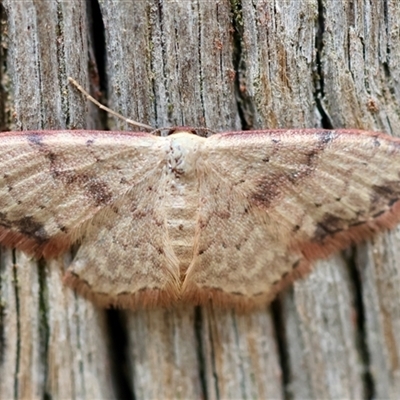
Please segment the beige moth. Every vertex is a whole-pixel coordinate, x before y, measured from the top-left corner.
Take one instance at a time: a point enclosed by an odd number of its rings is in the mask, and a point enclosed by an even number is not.
[[[239,308],[266,304],[288,283],[308,272],[314,261],[368,237],[386,228],[393,228],[400,219],[400,140],[380,133],[351,130],[274,130],[219,133],[207,138],[196,135],[190,128],[176,128],[164,137],[141,132],[88,131],[84,130],[6,132],[0,133],[0,243],[46,259],[62,255],[75,243],[80,244],[77,253],[65,275],[65,282],[83,295],[104,306],[127,307],[169,305],[179,302],[198,304],[210,303]]]

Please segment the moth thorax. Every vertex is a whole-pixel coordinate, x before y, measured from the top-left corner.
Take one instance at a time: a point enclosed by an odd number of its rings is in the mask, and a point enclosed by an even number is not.
[[[199,154],[198,150],[199,146],[205,139],[188,132],[178,132],[170,136],[170,148],[168,164],[171,172],[175,174],[175,176],[188,178],[195,177],[196,169],[196,164]]]

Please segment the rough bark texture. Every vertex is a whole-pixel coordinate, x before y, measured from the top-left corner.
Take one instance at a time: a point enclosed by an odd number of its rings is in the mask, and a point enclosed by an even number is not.
[[[239,0],[191,1],[151,0],[124,2],[115,0],[87,1],[27,1],[3,0],[1,4],[0,129],[108,128],[127,129],[122,122],[104,118],[66,83],[71,75],[98,96],[102,89],[109,107],[133,119],[158,127],[176,125],[206,126],[217,131],[247,128],[307,127],[347,127],[385,131],[396,136],[400,134],[400,4],[395,0],[370,1],[286,0]],[[311,275],[280,296],[270,308],[246,315],[208,308],[187,308],[131,312],[99,310],[61,285],[61,275],[71,256],[48,263],[36,262],[17,252],[2,250],[0,260],[0,399],[210,398],[292,398],[374,398],[397,399],[400,392],[400,244],[399,231],[382,235],[350,252],[319,263]]]

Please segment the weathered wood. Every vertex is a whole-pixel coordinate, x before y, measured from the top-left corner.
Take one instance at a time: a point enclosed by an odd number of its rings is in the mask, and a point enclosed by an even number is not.
[[[105,76],[97,74],[93,46],[101,40],[97,31],[91,32],[85,3],[78,1],[2,1],[6,23],[2,25],[1,44],[8,44],[1,77],[6,94],[2,124],[10,129],[104,128],[97,111],[88,110],[82,97],[66,83],[69,75],[98,94],[100,80],[108,90],[108,105],[123,115],[156,126],[187,125],[206,126],[217,131],[250,128],[301,127],[351,127],[382,130],[392,134],[400,133],[399,86],[400,76],[399,5],[393,1],[378,2],[309,0],[270,0],[163,1],[149,0],[126,2],[111,0],[98,1],[105,33],[104,53],[96,62],[106,61]],[[282,398],[289,394],[293,398],[398,398],[399,389],[399,329],[400,316],[398,232],[383,235],[351,252],[319,263],[312,274],[281,295],[272,307],[242,316],[230,311],[185,307],[170,310],[114,311],[118,319],[76,296],[61,284],[62,271],[70,256],[41,265],[21,254],[4,249],[0,261],[0,398],[128,398]],[[127,129],[122,122],[108,118],[107,127]],[[99,14],[91,13],[98,29]],[[120,320],[116,327],[107,324]],[[118,333],[127,338],[121,343]],[[124,380],[117,376],[125,371]]]
[[[115,398],[110,367],[104,312],[95,308],[92,304],[77,298],[61,284],[63,260],[50,262],[45,268],[17,251],[15,259],[8,249],[2,256],[1,271],[1,289],[2,321],[1,328],[0,398],[8,399],[15,398],[27,399],[44,398],[47,393],[56,398]],[[45,129],[87,126],[85,104],[67,84],[67,75],[73,75],[84,82],[88,81],[88,57],[86,23],[86,6],[80,2],[25,2],[6,1],[2,4],[5,9],[7,20],[6,30],[1,33],[8,36],[7,77],[11,115],[15,122],[8,126],[14,129]]]
[[[362,299],[365,311],[365,317],[363,329],[369,357],[371,378],[375,387],[376,398],[396,399],[400,391],[399,345],[400,341],[400,305],[398,301],[400,294],[400,277],[399,272],[400,248],[399,243],[400,237],[398,228],[395,232],[375,238],[371,243],[367,243],[359,247],[357,254],[357,264],[360,270],[360,276],[362,287]]]

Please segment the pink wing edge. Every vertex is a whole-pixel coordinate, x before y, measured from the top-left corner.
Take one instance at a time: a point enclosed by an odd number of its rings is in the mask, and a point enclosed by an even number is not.
[[[318,259],[325,258],[340,250],[361,242],[386,229],[393,229],[400,221],[400,198],[384,213],[370,221],[326,237],[323,244],[307,242],[303,243],[292,243],[292,250],[300,250],[305,259],[292,271],[280,280],[269,294],[247,299],[240,295],[234,295],[211,289],[206,290],[188,286],[186,291],[180,295],[173,284],[163,290],[147,290],[133,294],[123,294],[115,298],[103,293],[93,292],[87,283],[70,272],[65,273],[64,282],[84,297],[103,307],[130,308],[151,307],[167,307],[179,303],[189,302],[195,305],[202,305],[211,304],[225,308],[233,308],[240,312],[244,312],[263,307],[274,299],[278,293],[296,280],[305,276],[313,269],[312,263]],[[43,257],[47,259],[55,257],[67,251],[74,242],[68,237],[59,238],[55,237],[47,242],[42,244],[26,235],[0,227],[0,243],[5,246],[21,250],[37,258]],[[327,131],[343,134],[360,135],[372,137],[378,137],[400,144],[400,140],[384,133],[351,129],[275,129],[271,130],[237,131],[220,133],[219,136],[235,136],[267,134],[312,134]],[[104,135],[109,136],[139,136],[148,137],[154,135],[144,132],[81,130],[39,130],[35,131],[21,131],[1,132],[0,137],[26,136],[34,134],[39,136],[54,135],[61,133],[72,133],[78,136]]]
[[[379,216],[359,225],[326,237],[323,243],[303,242],[293,242],[289,247],[294,251],[300,251],[304,258],[297,266],[274,285],[270,293],[244,299],[243,296],[224,293],[218,290],[211,289],[206,291],[199,289],[194,285],[188,285],[187,290],[184,294],[185,301],[200,305],[206,304],[211,298],[213,304],[226,308],[233,308],[240,312],[261,308],[275,299],[277,294],[289,286],[296,280],[304,277],[312,271],[314,262],[320,259],[325,259],[339,251],[362,242],[385,230],[393,229],[400,221],[400,199],[392,204],[390,208]],[[366,136],[386,140],[400,145],[400,139],[381,132],[367,131],[356,129],[320,129],[282,129],[222,132],[219,137],[235,137],[266,135],[314,134],[328,132],[358,136]]]

